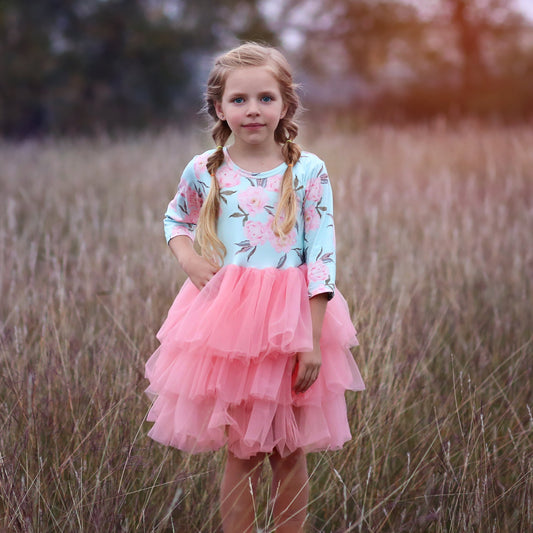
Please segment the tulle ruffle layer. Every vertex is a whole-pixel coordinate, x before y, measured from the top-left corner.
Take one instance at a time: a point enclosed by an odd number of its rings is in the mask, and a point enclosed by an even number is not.
[[[302,447],[305,451],[340,448],[351,437],[346,414],[344,390],[363,390],[364,385],[349,348],[358,343],[345,300],[338,291],[328,304],[321,337],[322,365],[318,379],[305,393],[297,394],[292,391],[294,354],[312,349],[312,328],[305,268],[257,269],[229,265],[222,268],[200,292],[187,280],[170,309],[167,318],[157,335],[161,345],[146,363],[146,376],[151,383],[146,392],[155,399],[147,419],[155,423],[148,434],[157,441],[193,453],[218,449],[226,443],[236,456],[246,458],[261,452],[272,452],[275,448],[283,457]]]

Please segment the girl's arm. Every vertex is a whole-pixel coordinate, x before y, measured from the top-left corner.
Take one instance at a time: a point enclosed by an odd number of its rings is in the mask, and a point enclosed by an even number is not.
[[[193,284],[200,290],[205,286],[218,270],[218,268],[214,266],[196,252],[193,246],[192,240],[186,235],[179,235],[172,238],[169,242],[169,246],[172,252],[177,259],[181,267],[188,276]]]
[[[313,349],[309,352],[301,352],[296,355],[295,360],[295,367],[296,377],[294,387],[295,393],[305,392],[317,379],[321,364],[321,358],[320,341],[323,321],[328,301],[328,293],[322,293],[310,298],[310,304],[313,334]]]

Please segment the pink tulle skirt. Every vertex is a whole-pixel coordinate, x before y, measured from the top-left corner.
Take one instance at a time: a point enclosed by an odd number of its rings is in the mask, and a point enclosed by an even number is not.
[[[156,441],[193,453],[216,450],[227,443],[230,451],[238,457],[247,458],[260,452],[276,451],[283,457],[300,448],[307,452],[340,448],[351,436],[346,413],[345,390],[361,390],[365,387],[349,348],[357,344],[356,333],[351,322],[347,304],[338,290],[328,303],[321,338],[322,364],[318,378],[305,393],[295,394],[292,387],[295,353],[312,349],[312,327],[305,267],[282,269],[258,269],[229,265],[222,268],[200,292],[188,279],[173,303],[157,336],[160,346],[146,363],[146,376],[150,383],[147,392],[154,401],[146,419],[154,423],[148,435]]]

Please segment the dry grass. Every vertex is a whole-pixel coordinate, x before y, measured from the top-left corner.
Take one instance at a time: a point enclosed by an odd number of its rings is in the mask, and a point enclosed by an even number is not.
[[[489,129],[467,124],[453,130],[438,126],[400,129],[374,128],[352,137],[331,135],[305,143],[326,160],[335,185],[340,287],[351,306],[362,346],[354,350],[369,390],[348,397],[354,439],[339,453],[310,455],[313,488],[308,531],[343,532],[524,532],[533,527],[532,366],[533,342],[533,130],[527,128]],[[223,453],[192,457],[156,444],[146,437],[143,364],[156,346],[155,334],[183,278],[162,239],[161,215],[175,189],[180,169],[205,143],[172,133],[118,140],[61,140],[0,146],[0,529],[10,531],[218,531],[217,496]],[[271,530],[265,489],[258,500],[258,520],[264,530]]]

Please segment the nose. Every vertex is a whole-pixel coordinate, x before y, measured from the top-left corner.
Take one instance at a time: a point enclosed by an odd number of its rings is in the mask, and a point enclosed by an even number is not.
[[[255,116],[259,114],[259,110],[258,105],[256,101],[252,99],[252,100],[249,101],[247,109],[247,115],[250,115]]]

